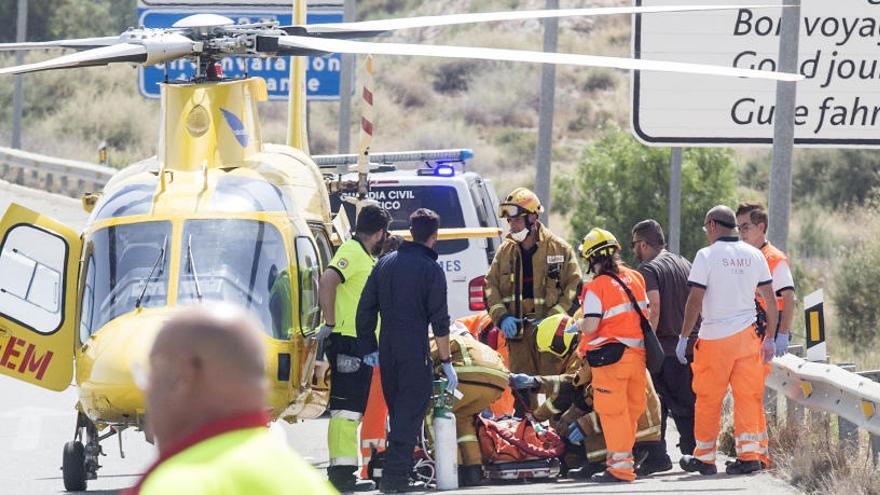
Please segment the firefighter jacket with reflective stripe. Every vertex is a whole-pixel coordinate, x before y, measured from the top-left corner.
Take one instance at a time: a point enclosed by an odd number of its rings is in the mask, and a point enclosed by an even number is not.
[[[509,373],[499,353],[468,335],[459,335],[450,333],[450,347],[453,367],[454,367],[460,383],[490,386],[502,391],[508,387]],[[441,372],[442,366],[436,341],[432,339],[431,344],[431,355],[437,372]]]
[[[635,308],[625,291],[615,279],[607,275],[597,276],[585,286],[584,316],[600,318],[599,326],[595,332],[581,339],[580,351],[588,351],[610,342],[619,342],[644,352],[643,336],[638,311],[642,311],[647,318],[647,298],[644,279],[641,274],[634,270],[621,266],[618,277],[629,287],[640,307]]]
[[[534,299],[526,302],[527,310],[523,309],[522,290],[523,274],[522,251],[520,245],[508,235],[496,253],[486,278],[485,294],[489,313],[496,325],[500,325],[501,319],[506,315],[521,317],[533,309],[534,317],[540,319],[555,314],[566,313],[577,296],[576,292],[581,276],[574,250],[564,241],[555,235],[542,224],[538,222],[537,235],[537,250],[532,256],[532,274]]]

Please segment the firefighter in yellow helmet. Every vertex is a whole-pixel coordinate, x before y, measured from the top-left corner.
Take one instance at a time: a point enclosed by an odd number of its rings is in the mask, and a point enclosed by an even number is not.
[[[459,485],[464,486],[474,486],[479,484],[482,478],[482,455],[475,425],[475,417],[500,398],[508,385],[509,373],[500,354],[487,345],[474,338],[463,324],[456,322],[450,326],[450,356],[459,381],[457,388],[462,394],[462,398],[456,401],[452,411],[456,419],[457,440],[459,453]],[[439,353],[436,343],[433,339],[430,344],[432,357],[439,373]]]
[[[535,322],[556,314],[565,314],[575,299],[580,273],[575,252],[565,241],[555,235],[538,220],[543,208],[537,196],[527,188],[517,188],[508,195],[500,206],[499,217],[507,219],[511,230],[496,253],[486,278],[485,295],[489,312],[494,322],[503,332],[509,352],[510,369],[513,373],[558,375],[560,358],[537,351]],[[535,399],[534,394],[529,394],[529,402],[534,407]]]
[[[568,442],[564,461],[571,477],[586,478],[605,469],[606,447],[599,418],[593,407],[592,371],[577,351],[580,335],[564,332],[575,319],[560,315],[546,318],[538,325],[537,342],[540,352],[556,355],[562,359],[561,373],[555,376],[541,376],[511,375],[511,383],[516,387],[533,387],[548,397],[533,413],[539,421],[549,420],[552,427],[563,436],[576,437],[577,443]],[[658,461],[665,457],[665,450],[660,442],[660,402],[651,381],[647,380],[646,394],[647,408],[638,421],[634,450],[638,465],[637,470],[639,476],[672,469],[672,465],[661,465]]]

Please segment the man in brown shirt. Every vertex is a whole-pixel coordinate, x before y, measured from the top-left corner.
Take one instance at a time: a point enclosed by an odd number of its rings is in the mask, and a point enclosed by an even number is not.
[[[686,259],[665,249],[665,240],[662,228],[656,220],[645,220],[636,224],[632,230],[632,247],[640,264],[637,269],[644,276],[650,308],[650,321],[665,352],[665,359],[661,370],[651,376],[661,401],[661,439],[665,447],[666,421],[668,415],[672,417],[680,434],[679,447],[683,455],[691,453],[695,447],[694,434],[694,419],[695,397],[691,386],[692,376],[690,366],[680,364],[675,355],[675,349],[679,336],[689,289],[687,283],[691,265]],[[695,337],[688,344],[688,357],[692,356]],[[672,464],[667,454],[665,460]]]

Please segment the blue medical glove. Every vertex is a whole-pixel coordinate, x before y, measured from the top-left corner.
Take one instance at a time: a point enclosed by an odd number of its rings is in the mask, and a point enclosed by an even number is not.
[[[521,319],[512,317],[514,316],[507,315],[502,319],[501,324],[501,328],[503,335],[507,338],[511,338],[516,336],[518,332],[517,324],[521,322]]]
[[[374,368],[379,366],[379,351],[375,351],[363,357],[363,363]]]
[[[585,437],[584,434],[576,423],[573,422],[569,425],[567,437],[570,443],[578,445],[583,441]]]
[[[523,389],[532,388],[536,386],[537,382],[535,378],[527,374],[517,373],[512,373],[509,378],[509,382],[512,387],[516,389]]]
[[[776,347],[775,342],[771,339],[765,337],[762,343],[761,350],[763,357],[763,362],[768,363],[773,358],[776,351]]]
[[[577,322],[580,320],[575,320],[572,325],[571,325],[564,330],[564,333],[569,334],[578,334],[580,331],[579,327]]]
[[[447,392],[452,393],[457,387],[458,383],[458,379],[457,374],[451,362],[442,363],[442,368],[443,372],[447,379]]]
[[[677,358],[681,364],[685,365],[689,364],[686,355],[687,346],[688,342],[688,338],[679,335],[679,339],[676,346],[675,353]]]
[[[781,357],[785,355],[789,346],[790,338],[790,333],[776,333],[775,352],[775,357]]]
[[[320,340],[326,339],[334,330],[334,326],[329,325],[325,324],[321,326],[314,336],[315,339]]]

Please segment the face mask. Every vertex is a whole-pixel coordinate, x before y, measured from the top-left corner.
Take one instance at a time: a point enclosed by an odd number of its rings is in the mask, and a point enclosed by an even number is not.
[[[529,231],[528,229],[524,229],[520,231],[513,233],[510,234],[513,240],[517,242],[517,243],[521,243],[528,237]]]

